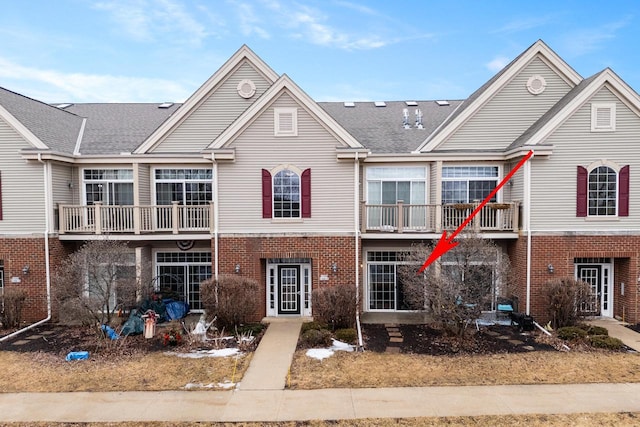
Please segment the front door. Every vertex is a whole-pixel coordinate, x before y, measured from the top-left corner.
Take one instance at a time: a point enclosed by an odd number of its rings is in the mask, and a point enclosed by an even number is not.
[[[611,290],[611,285],[612,281],[611,274],[611,264],[578,264],[576,270],[576,278],[585,282],[591,286],[593,297],[591,301],[586,303],[582,309],[589,312],[606,317],[613,317],[613,306]]]
[[[278,314],[300,314],[300,292],[301,288],[300,279],[300,265],[278,265],[278,272],[279,283],[278,288]]]

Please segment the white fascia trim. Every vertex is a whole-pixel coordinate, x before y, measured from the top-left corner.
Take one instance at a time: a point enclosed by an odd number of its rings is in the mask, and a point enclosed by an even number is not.
[[[184,119],[204,98],[209,92],[223,81],[242,61],[246,59],[262,73],[266,79],[273,83],[278,79],[278,75],[260,58],[244,44],[233,56],[229,59],[202,85],[186,100],[180,108],[154,131],[139,147],[134,150],[134,153],[139,154],[145,153],[161,140],[173,127]]]
[[[86,123],[87,118],[83,118],[81,126],[76,143],[73,154],[76,155],[80,155],[80,148],[82,141]]]
[[[602,88],[608,85],[624,99],[620,100],[629,102],[637,114],[640,112],[640,99],[637,94],[613,72],[609,69],[606,69],[586,88],[540,129],[526,142],[525,146],[529,146],[536,145],[544,141],[593,96]]]
[[[558,70],[562,77],[566,77],[575,87],[583,78],[557,55],[543,42],[539,40],[530,48],[504,73],[488,88],[467,108],[447,126],[447,130],[435,136],[432,140],[426,140],[416,151],[428,151],[432,150],[439,145],[470,118],[501,89],[509,82],[537,56],[541,54],[543,58],[547,58],[547,64],[552,66]]]
[[[322,125],[347,147],[352,148],[365,148],[343,128],[310,97],[300,88],[284,73],[259,99],[246,109],[244,113],[217,137],[206,149],[218,149],[223,148],[228,144],[258,116],[275,101],[280,93],[285,90],[301,104],[310,114],[315,115]]]
[[[4,119],[7,123],[29,143],[36,148],[45,150],[50,148],[47,146],[38,138],[25,126],[10,113],[0,104],[0,118]]]
[[[411,153],[403,154],[371,154],[363,161],[366,163],[401,163],[424,162],[440,160],[445,161],[501,161],[506,160],[505,153],[501,152],[485,153],[471,153],[467,152],[445,153],[432,153],[425,153],[415,154]],[[530,151],[527,148],[526,152]]]

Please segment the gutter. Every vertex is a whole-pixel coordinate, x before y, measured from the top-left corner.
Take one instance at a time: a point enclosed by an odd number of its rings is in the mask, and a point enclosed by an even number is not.
[[[363,341],[359,315],[360,304],[359,291],[360,266],[359,251],[359,235],[360,231],[359,216],[359,162],[358,153],[356,150],[354,161],[354,217],[355,231],[354,235],[355,241],[355,268],[356,302],[356,311],[355,316],[358,340],[358,346],[360,350],[364,350]]]
[[[52,316],[51,289],[49,241],[50,219],[50,214],[51,211],[48,191],[49,187],[49,164],[43,161],[39,152],[38,155],[38,161],[43,164],[44,187],[45,199],[44,203],[45,209],[45,229],[44,233],[45,247],[45,262],[46,282],[47,304],[47,317],[39,321],[24,328],[18,330],[10,334],[0,338],[0,342],[7,340],[20,334],[36,327],[51,320]]]

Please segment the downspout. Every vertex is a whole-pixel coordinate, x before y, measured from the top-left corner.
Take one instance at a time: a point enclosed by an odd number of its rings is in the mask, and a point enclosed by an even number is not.
[[[360,350],[363,350],[363,341],[359,315],[360,301],[359,293],[360,289],[359,284],[360,261],[359,254],[359,235],[360,231],[359,216],[359,164],[358,151],[355,152],[354,167],[354,217],[355,231],[354,235],[355,243],[355,270],[356,292],[356,323],[358,338],[358,346]]]
[[[7,340],[24,332],[40,325],[50,320],[52,316],[51,291],[50,266],[49,256],[50,256],[49,248],[50,212],[50,204],[48,191],[49,187],[48,168],[48,163],[44,162],[41,157],[41,153],[38,153],[38,161],[43,164],[44,188],[45,226],[44,236],[45,244],[45,264],[46,282],[47,304],[47,317],[37,322],[3,337],[0,338],[0,342]]]
[[[527,253],[526,257],[527,263],[526,270],[526,314],[530,316],[531,294],[531,245],[532,247],[531,238],[531,165],[531,161],[535,155],[533,153],[531,157],[525,164],[525,209],[526,219],[525,224],[527,232]]]
[[[212,154],[213,167],[214,187],[214,253],[214,277],[217,281],[219,273],[219,259],[218,255],[219,251],[219,238],[218,234],[219,212],[219,197],[218,192],[219,188],[218,173],[218,166],[213,153]]]

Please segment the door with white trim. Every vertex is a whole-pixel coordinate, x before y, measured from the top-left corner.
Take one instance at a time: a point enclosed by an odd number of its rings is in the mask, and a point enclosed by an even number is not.
[[[267,263],[267,316],[294,315],[311,316],[311,264],[305,263],[288,263]]]
[[[586,303],[581,308],[586,311],[605,317],[613,317],[613,295],[611,291],[612,285],[612,264],[576,264],[576,278],[585,282],[591,286],[593,297],[591,301]]]
[[[300,269],[300,265],[278,265],[278,272],[279,281],[278,286],[278,298],[279,302],[278,307],[278,314],[300,314],[300,300],[301,292]]]

